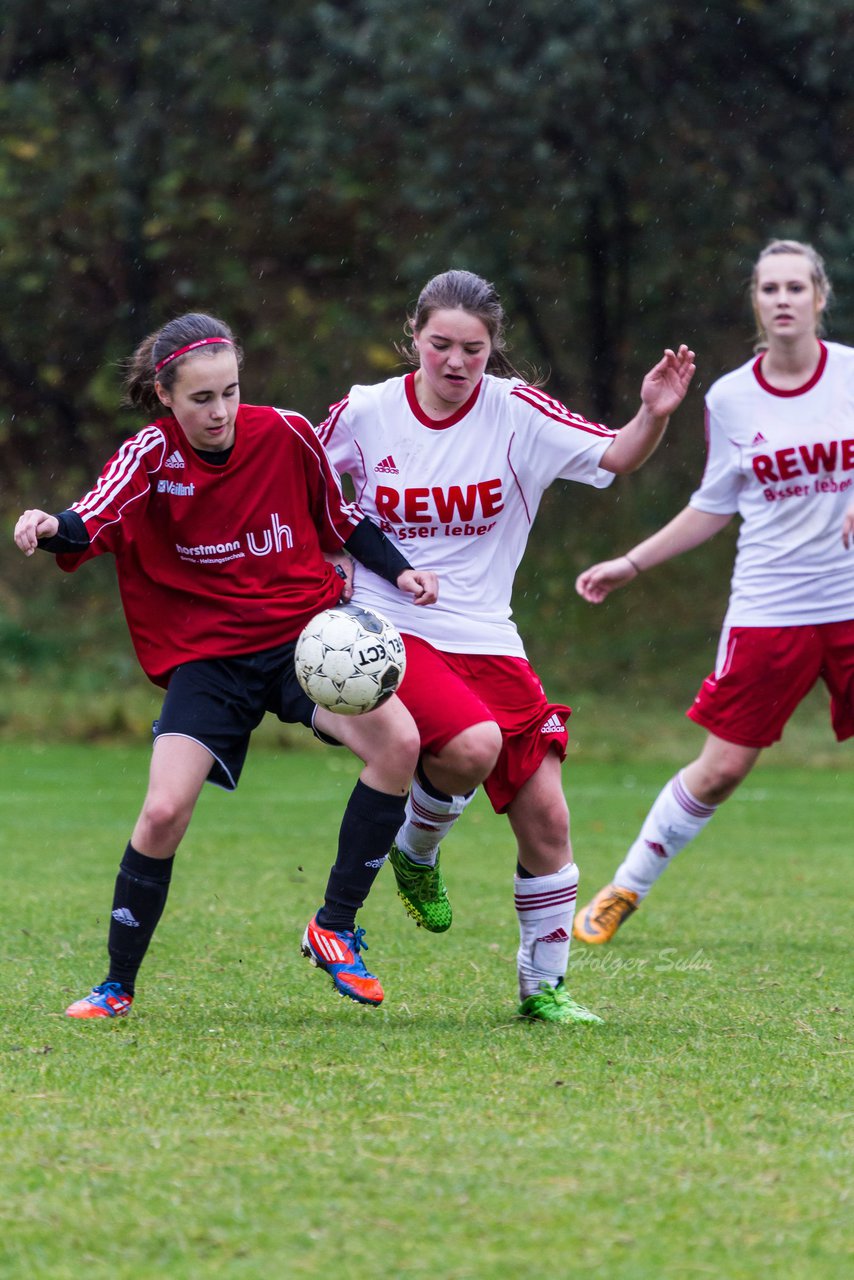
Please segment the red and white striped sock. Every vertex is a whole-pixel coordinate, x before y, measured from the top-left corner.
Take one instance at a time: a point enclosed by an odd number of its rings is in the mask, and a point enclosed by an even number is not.
[[[440,842],[446,837],[461,814],[474,797],[475,790],[464,796],[456,796],[440,799],[436,795],[428,793],[416,777],[412,783],[410,793],[406,803],[406,817],[395,838],[396,845],[412,861],[419,864],[431,866],[435,865]]]
[[[554,987],[566,973],[576,900],[579,872],[576,864],[570,862],[558,872],[546,876],[514,879],[515,904],[520,927],[520,943],[517,956],[520,996],[521,1000],[536,992],[544,980]]]
[[[717,806],[708,806],[697,800],[687,788],[681,771],[666,784],[655,801],[646,818],[639,834],[613,878],[614,885],[636,892],[642,900],[676,855],[703,830],[717,810]]]

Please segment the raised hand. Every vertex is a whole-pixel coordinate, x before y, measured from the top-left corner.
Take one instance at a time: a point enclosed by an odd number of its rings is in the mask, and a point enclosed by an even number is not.
[[[684,398],[696,369],[694,352],[682,343],[676,352],[666,348],[662,358],[647,374],[642,382],[641,399],[646,408],[658,417],[668,416],[677,408]]]

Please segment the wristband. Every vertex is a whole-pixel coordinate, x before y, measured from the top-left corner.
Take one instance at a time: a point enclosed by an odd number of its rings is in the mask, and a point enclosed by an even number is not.
[[[635,570],[636,574],[640,574],[641,570],[640,568],[628,553],[624,553],[623,558],[627,559],[630,564]]]

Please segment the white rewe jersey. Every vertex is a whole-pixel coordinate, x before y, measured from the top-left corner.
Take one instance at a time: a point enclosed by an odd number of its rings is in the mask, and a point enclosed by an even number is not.
[[[616,433],[570,412],[564,405],[522,381],[486,375],[468,401],[450,417],[436,423],[421,410],[415,394],[413,373],[373,386],[354,386],[347,398],[333,407],[318,433],[335,467],[352,478],[361,508],[398,544],[413,566],[436,571],[439,576],[439,601],[425,608],[414,608],[409,597],[357,565],[354,598],[386,615],[399,627],[447,652],[524,656],[523,644],[511,617],[511,589],[543,492],[558,476],[605,488],[614,477],[598,465]]]
[[[854,552],[844,549],[841,534],[844,512],[854,496],[854,349],[835,343],[822,344],[821,359],[813,377],[802,388],[784,393],[768,386],[762,375],[760,356],[718,380],[706,396],[708,460],[701,486],[691,497],[690,506],[716,515],[739,513],[742,519],[726,626],[786,626],[854,619]]]

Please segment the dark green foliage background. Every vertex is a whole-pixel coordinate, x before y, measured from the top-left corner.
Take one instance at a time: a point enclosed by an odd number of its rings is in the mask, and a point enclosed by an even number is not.
[[[640,474],[599,495],[557,486],[545,503],[517,589],[518,616],[533,655],[551,684],[647,683],[682,701],[708,666],[726,595],[731,545],[725,536],[595,612],[573,597],[576,571],[656,527],[688,498],[703,465],[702,392],[715,377],[750,354],[752,325],[745,289],[751,261],[768,237],[789,234],[816,242],[837,286],[830,335],[845,341],[852,331],[852,23],[844,1],[729,0],[696,10],[662,0],[585,0],[403,5],[397,0],[260,0],[192,6],[165,0],[131,8],[97,0],[7,0],[0,42],[0,510],[6,528],[25,505],[59,509],[84,490],[116,443],[140,424],[120,408],[120,361],[148,330],[183,309],[212,309],[232,322],[247,346],[244,398],[299,408],[315,421],[355,381],[373,381],[393,371],[403,318],[428,275],[462,265],[496,280],[512,322],[513,355],[548,373],[548,387],[577,410],[617,426],[633,414],[640,378],[664,346],[686,340],[699,353],[697,381],[663,448]],[[47,683],[70,650],[108,677],[136,680],[107,570],[88,569],[80,583],[59,582],[47,565],[26,565],[10,552],[0,557],[0,649],[5,677]]]

